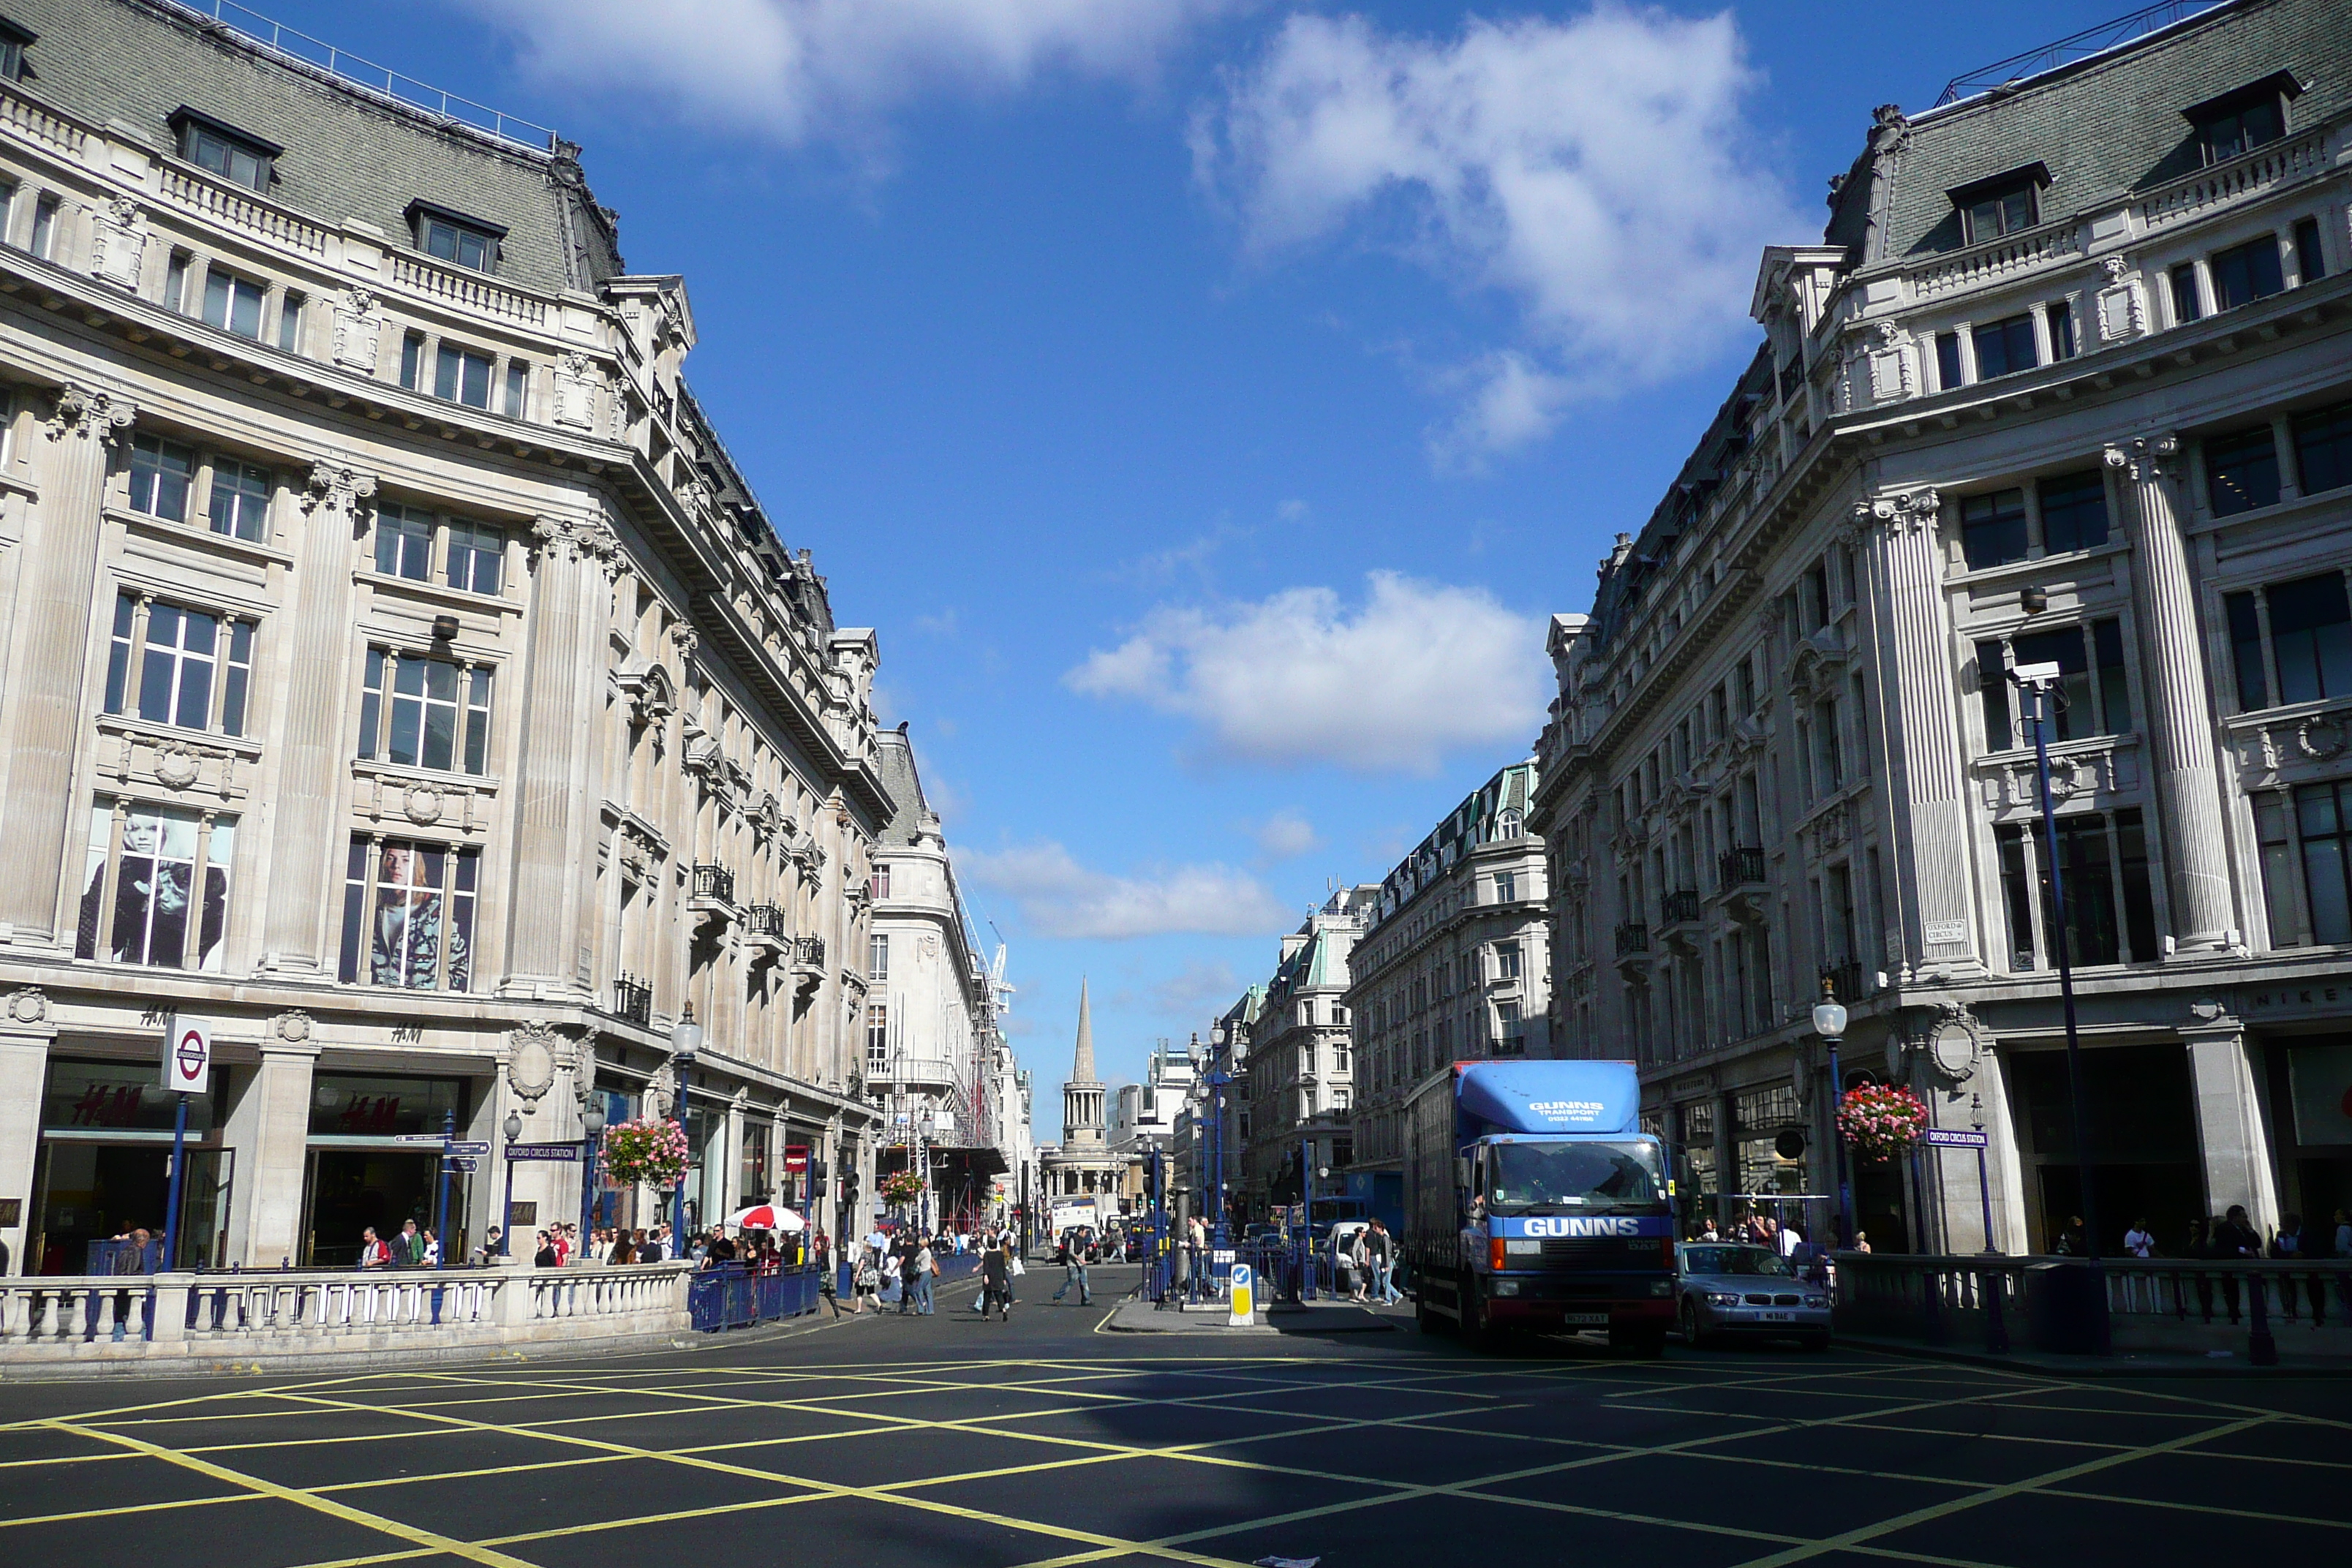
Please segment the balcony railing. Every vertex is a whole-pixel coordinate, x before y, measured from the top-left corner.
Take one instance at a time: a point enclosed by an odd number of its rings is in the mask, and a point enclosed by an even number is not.
[[[709,899],[730,904],[734,903],[735,890],[734,876],[731,869],[719,865],[697,864],[692,868],[692,894],[694,898]]]
[[[1762,882],[1766,880],[1765,852],[1761,847],[1736,847],[1724,852],[1719,858],[1718,869],[1721,881],[1727,887]]]
[[[1697,921],[1701,917],[1701,901],[1699,894],[1694,888],[1665,892],[1661,899],[1661,924],[1673,925]]]
[[[745,911],[745,925],[747,933],[751,936],[782,939],[787,937],[785,911],[779,906],[765,903],[751,905]]]
[[[1615,929],[1615,948],[1619,957],[1640,952],[1646,952],[1649,947],[1649,927],[1641,923],[1619,924]]]
[[[1819,977],[1832,988],[1834,995],[1841,1001],[1855,1001],[1866,995],[1863,968],[1859,962],[1847,962],[1843,963],[1820,965]]]
[[[1526,1055],[1525,1036],[1514,1034],[1498,1037],[1491,1043],[1491,1055],[1496,1058],[1520,1058]]]
[[[794,964],[821,970],[825,964],[825,944],[823,938],[813,935],[803,935],[794,939],[793,958]]]
[[[614,982],[614,1014],[618,1017],[642,1026],[650,1026],[653,989],[649,983],[624,973],[616,976]]]

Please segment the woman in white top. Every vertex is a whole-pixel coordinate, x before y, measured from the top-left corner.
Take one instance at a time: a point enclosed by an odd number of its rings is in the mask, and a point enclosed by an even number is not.
[[[2124,1247],[2135,1258],[2152,1258],[2154,1240],[2145,1218],[2136,1220],[2124,1238]]]

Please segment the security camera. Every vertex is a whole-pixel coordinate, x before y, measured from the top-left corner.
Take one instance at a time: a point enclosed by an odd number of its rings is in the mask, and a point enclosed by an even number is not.
[[[2054,660],[2019,665],[2011,670],[2011,679],[2021,687],[2053,686],[2061,679],[2063,673],[2061,666]]]

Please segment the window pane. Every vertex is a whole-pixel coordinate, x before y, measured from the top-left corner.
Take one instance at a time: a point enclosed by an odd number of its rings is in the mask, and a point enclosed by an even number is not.
[[[106,867],[111,844],[112,815],[110,808],[102,804],[92,808],[85,859],[84,890],[79,905],[75,957],[89,960],[98,956],[98,936],[105,912],[101,906],[105,891]]]
[[[2199,320],[2202,313],[2200,289],[2193,264],[2182,264],[2170,269],[2168,276],[2175,321],[2179,324]]]
[[[1948,391],[1959,387],[1964,380],[1958,337],[1953,331],[1937,334],[1936,339],[1938,375],[1938,389]]]
[[[2341,837],[2313,837],[2306,835],[2303,845],[2305,868],[2310,907],[2313,940],[2323,944],[2352,942],[2352,898],[2347,898],[2344,841]],[[2299,789],[2298,797],[2310,792]]]
[[[383,689],[386,655],[384,650],[372,647],[367,651],[358,747],[358,755],[363,759],[374,759],[381,737]]]
[[[2092,624],[2103,733],[2122,734],[2133,728],[2128,684],[2119,620],[2106,617]]]
[[[2161,956],[2156,924],[2142,814],[2138,808],[2128,808],[2116,813],[2117,837],[2120,853],[2126,931],[2131,963],[2152,963]]]
[[[2053,357],[2061,360],[2073,358],[2077,351],[2070,302],[2063,300],[2050,302],[2047,312]]]
[[[259,338],[264,291],[258,285],[238,279],[233,284],[228,330],[236,334],[253,339]]]
[[[2035,967],[2023,828],[2013,824],[1996,827],[1996,835],[2003,892],[2008,919],[2011,954],[2011,970],[2030,970]]]
[[[469,989],[472,926],[477,897],[478,851],[471,848],[458,849],[454,858],[454,889],[451,904],[448,940],[447,987],[459,993]]]
[[[2323,279],[2326,272],[2322,247],[2320,227],[2316,219],[2306,217],[2296,222],[2293,232],[2301,281],[2306,285]]]
[[[340,957],[338,972],[339,980],[347,984],[358,980],[362,933],[366,928],[365,886],[369,853],[364,840],[352,839],[348,852]]]
[[[2265,237],[2214,254],[2210,263],[2219,310],[2232,309],[2281,291],[2284,286],[2275,237]]]
[[[2303,492],[2310,495],[2352,483],[2352,403],[2296,417],[2293,425],[2298,476]]]
[[[2291,845],[2282,796],[2273,794],[2255,795],[2254,801],[2270,942],[2273,948],[2301,945],[2300,923],[2294,912]]]
[[[434,395],[447,400],[456,400],[463,356],[460,351],[445,344],[439,351],[436,365]]]
[[[2027,552],[2026,513],[2022,489],[1968,498],[1962,501],[1962,538],[1964,556],[1970,570],[1979,570],[2023,559]]]
[[[234,621],[227,624],[228,640],[227,659],[224,668],[224,690],[221,728],[226,734],[240,735],[244,734],[244,718],[250,675],[252,625],[244,621]]]
[[[125,698],[129,660],[133,632],[136,603],[131,595],[119,595],[110,644],[104,710],[110,714],[121,714]]]
[[[2279,498],[2279,470],[2271,431],[2267,426],[2232,435],[2210,438],[2204,444],[2210,507],[2216,515],[2228,515],[2276,503]]]
[[[491,671],[478,669],[472,672],[471,689],[466,731],[466,772],[478,775],[485,772],[490,715]]]
[[[2118,932],[2111,858],[2105,819],[2095,814],[2062,818],[2056,827],[2066,899],[2068,958],[2074,966],[2111,964],[2119,961]],[[2043,887],[2043,918],[2047,928],[2057,928],[2052,885],[2045,876]]]
[[[446,260],[457,259],[457,231],[453,226],[438,220],[428,220],[426,226],[426,249],[431,256]]]
[[[2342,574],[2332,573],[2271,586],[2266,590],[2283,702],[2310,701],[2352,690],[2352,624]]]
[[[228,319],[231,279],[226,274],[217,270],[209,270],[206,279],[202,318],[206,324],[217,328],[225,327]]]
[[[2095,468],[2040,480],[2037,485],[2045,552],[2054,553],[2090,548],[2105,542],[2109,533],[2105,480],[2101,471]]]
[[[491,363],[489,358],[467,353],[463,357],[463,380],[458,399],[469,406],[485,409],[488,408]]]

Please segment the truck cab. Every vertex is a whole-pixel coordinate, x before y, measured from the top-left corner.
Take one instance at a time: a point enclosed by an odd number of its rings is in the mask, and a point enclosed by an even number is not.
[[[1493,1342],[1507,1333],[1606,1331],[1613,1348],[1649,1356],[1661,1352],[1674,1313],[1675,1221],[1666,1150],[1638,1125],[1638,1079],[1632,1064],[1607,1062],[1459,1063],[1416,1096],[1410,1173],[1413,1189],[1408,1249],[1421,1270],[1419,1310],[1424,1328],[1450,1320],[1473,1342]]]

